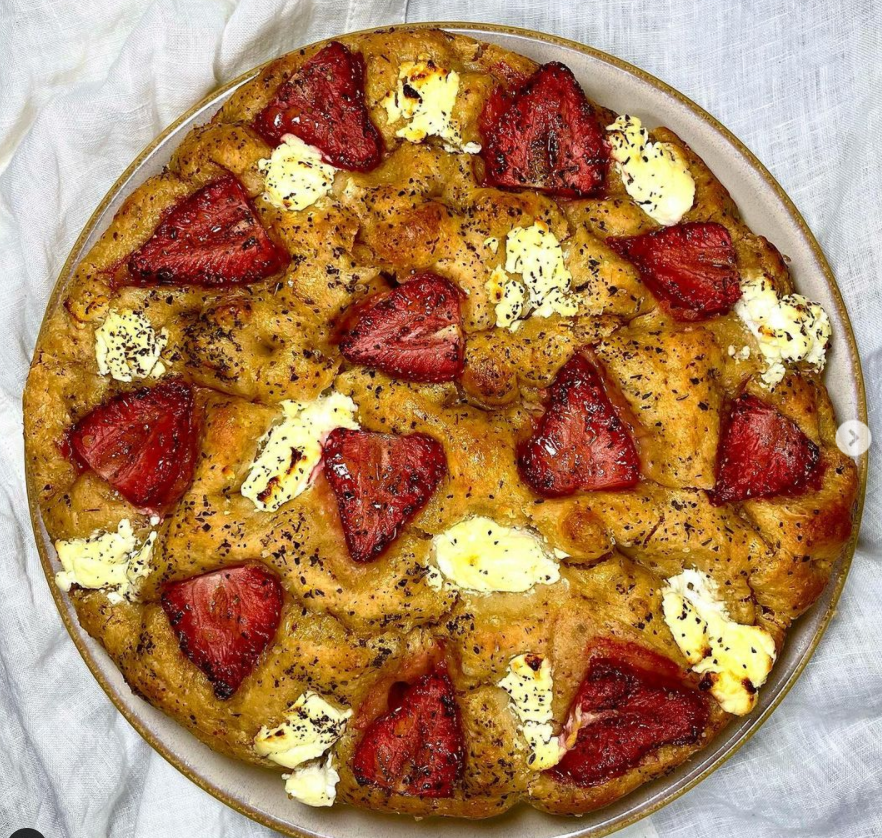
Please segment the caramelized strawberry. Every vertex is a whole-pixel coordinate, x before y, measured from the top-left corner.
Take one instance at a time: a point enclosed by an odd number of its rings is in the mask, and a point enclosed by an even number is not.
[[[80,464],[92,469],[134,505],[148,511],[161,512],[176,504],[191,483],[198,449],[199,427],[195,414],[193,392],[189,385],[177,380],[172,380],[153,387],[123,394],[96,408],[73,427],[69,436],[73,455]]]
[[[254,668],[260,655],[273,639],[280,621],[282,602],[282,587],[276,575],[262,565],[248,564],[218,570],[181,581],[169,583],[164,587],[161,600],[162,606],[177,637],[182,653],[206,675],[219,699],[230,698]]]
[[[702,693],[685,686],[674,663],[651,651],[632,644],[607,641],[599,644],[592,650],[589,667],[572,704],[565,732],[568,749],[558,764],[547,772],[556,779],[583,787],[590,787],[622,775],[638,765],[651,752],[664,745],[683,745],[697,742],[707,724],[709,712],[707,699]]]
[[[762,498],[799,490],[815,484],[820,475],[820,449],[794,423],[769,404],[752,395],[743,394],[735,400],[720,437],[717,461],[717,473],[713,499],[718,503],[728,503],[753,498]]]
[[[735,250],[728,230],[716,222],[687,222],[637,236],[607,239],[607,243],[618,253],[636,265],[645,284],[662,302],[675,319],[683,321],[702,320],[728,312],[741,295]]]
[[[347,545],[352,559],[358,562],[367,562],[375,558],[395,539],[406,522],[423,507],[447,471],[443,447],[431,437],[419,433],[403,436],[337,428],[331,432],[324,446],[324,472],[336,498]]]
[[[453,380],[461,374],[464,361],[464,344],[460,306],[461,291],[448,280],[428,272],[416,276],[391,291],[379,293],[356,305],[345,317],[340,339],[341,353],[350,361],[374,368],[400,379],[423,382],[441,382]]]
[[[482,154],[489,182],[503,187],[532,188],[563,196],[582,196],[595,194],[604,184],[609,161],[609,150],[596,115],[571,71],[559,62],[544,65],[514,92],[506,93],[498,92],[490,97],[481,119],[483,142]]]
[[[546,410],[530,438],[518,448],[518,464],[523,478],[534,491],[549,497],[566,496],[580,490],[605,490],[633,486],[639,478],[639,460],[631,435],[611,402],[598,369],[581,354],[577,354],[562,367],[550,389]]]
[[[357,747],[351,764],[356,781],[361,785],[374,785],[402,795],[435,798],[447,798],[453,795],[455,785],[462,776],[464,757],[464,740],[453,686],[446,672],[439,669],[424,676],[411,686],[400,685],[390,692],[388,712],[377,719],[369,726]]]
[[[270,238],[254,211],[244,189],[234,177],[227,176],[201,188],[181,201],[166,213],[149,240],[129,258],[127,275],[122,277],[123,282],[142,286],[161,285],[195,285],[211,287],[224,285],[252,283],[278,272],[287,264],[287,256]]]
[[[371,121],[364,102],[365,67],[363,57],[337,42],[332,42],[317,53],[281,86],[273,100],[256,117],[253,127],[272,147],[278,145],[285,134],[293,134],[321,151],[325,162],[339,168],[357,171],[369,171],[379,164],[382,152],[382,139]]]

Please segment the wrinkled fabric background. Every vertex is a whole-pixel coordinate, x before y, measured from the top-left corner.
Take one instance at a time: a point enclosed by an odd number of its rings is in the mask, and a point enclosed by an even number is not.
[[[144,743],[106,698],[67,637],[44,580],[29,525],[24,487],[20,397],[39,325],[52,285],[81,228],[111,184],[151,138],[203,95],[259,62],[319,38],[384,23],[438,19],[498,22],[556,33],[610,52],[667,81],[719,118],[759,156],[801,209],[832,264],[855,325],[863,359],[876,444],[860,546],[834,623],[799,683],[756,737],[720,770],[683,798],[623,834],[624,838],[832,836],[882,836],[882,529],[878,467],[882,428],[876,408],[882,388],[882,231],[880,145],[882,132],[882,5],[879,0],[719,2],[676,0],[511,0],[412,0],[239,0],[0,0],[0,331],[6,343],[0,388],[0,838],[26,826],[39,829],[47,838],[240,838],[273,834],[222,805],[180,775]]]

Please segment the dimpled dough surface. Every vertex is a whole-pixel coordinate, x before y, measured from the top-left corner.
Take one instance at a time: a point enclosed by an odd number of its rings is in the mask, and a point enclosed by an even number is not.
[[[27,456],[46,526],[53,539],[83,538],[127,519],[142,537],[152,523],[93,472],[75,469],[59,445],[74,422],[116,393],[133,388],[98,374],[94,335],[110,309],[135,309],[168,335],[165,372],[193,382],[203,425],[194,481],[160,523],[149,574],[133,600],[113,603],[103,590],[72,589],[80,622],[118,664],[132,689],[223,754],[281,771],[255,753],[252,742],[261,727],[279,724],[286,709],[307,689],[354,710],[414,659],[445,643],[465,736],[464,774],[451,799],[407,797],[357,783],[348,764],[361,731],[352,723],[335,747],[339,802],[420,815],[491,816],[522,800],[551,812],[580,813],[604,805],[683,761],[712,738],[730,719],[713,701],[708,729],[697,744],[662,746],[621,777],[584,789],[531,770],[506,695],[497,686],[513,656],[529,652],[549,657],[555,675],[554,728],[559,731],[587,666],[584,650],[593,637],[613,637],[637,643],[687,666],[660,612],[663,580],[694,567],[715,580],[732,618],[766,628],[781,648],[789,624],[820,595],[848,529],[856,487],[856,470],[834,445],[835,423],[827,392],[816,373],[792,371],[771,393],[757,384],[758,354],[734,359],[726,348],[752,340],[733,313],[700,323],[677,323],[661,309],[635,269],[603,243],[608,235],[636,235],[657,227],[630,199],[614,167],[602,198],[557,200],[533,191],[505,192],[477,182],[471,155],[450,153],[433,141],[416,144],[398,138],[381,102],[397,82],[399,65],[426,55],[461,76],[455,115],[465,142],[479,142],[478,118],[503,64],[526,76],[536,68],[530,60],[458,35],[407,30],[339,39],[366,60],[366,105],[387,149],[381,166],[366,174],[339,172],[332,194],[305,210],[284,212],[265,201],[259,163],[272,149],[248,126],[284,80],[314,54],[315,48],[283,56],[233,95],[211,122],[190,132],[162,173],[138,187],[79,266],[37,347],[26,391]],[[309,401],[331,386],[354,400],[363,429],[397,433],[425,432],[443,444],[449,473],[426,505],[377,561],[356,565],[348,555],[333,494],[325,478],[275,511],[260,511],[238,491],[282,400]],[[632,489],[541,501],[520,478],[514,457],[546,388],[576,349],[589,344],[641,421],[641,481]],[[236,288],[112,287],[112,268],[146,241],[166,209],[228,171],[245,186],[262,221],[292,257],[283,276]],[[334,325],[345,308],[411,272],[429,268],[462,288],[466,367],[458,383],[409,384],[346,362],[334,343]],[[262,561],[278,573],[285,591],[280,628],[252,673],[227,702],[216,698],[206,678],[182,653],[158,600],[164,583],[244,561]],[[769,401],[820,447],[824,471],[820,487],[800,494],[718,507],[709,502],[723,406],[751,375],[747,388]],[[534,530],[565,554],[560,581],[522,594],[474,595],[428,584],[431,537],[475,514]],[[515,332],[497,329],[486,281],[501,259],[486,242],[539,220],[560,240],[576,293],[577,315],[529,319]],[[740,271],[764,271],[781,293],[793,290],[785,263],[772,244],[746,227],[722,185],[676,134],[659,128],[652,137],[679,147],[696,184],[696,201],[683,221],[717,221],[731,233]],[[597,105],[605,125],[616,116]]]

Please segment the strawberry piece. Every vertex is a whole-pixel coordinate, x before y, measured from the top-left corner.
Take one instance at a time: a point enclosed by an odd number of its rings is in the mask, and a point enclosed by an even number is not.
[[[376,786],[404,795],[431,798],[447,798],[453,795],[455,785],[462,776],[464,760],[464,741],[454,689],[449,677],[441,668],[425,675],[409,687],[396,684],[389,697],[390,710],[369,725],[357,747],[351,763],[355,779],[359,784]]]
[[[218,570],[188,579],[167,584],[163,590],[161,602],[183,654],[207,676],[218,699],[228,699],[235,693],[244,679],[254,668],[260,655],[273,639],[280,621],[282,602],[282,586],[276,575],[262,565],[248,564]]]
[[[763,498],[816,485],[820,474],[820,449],[800,429],[795,423],[769,404],[752,395],[742,394],[734,402],[730,413],[721,433],[718,452],[716,483],[713,496],[716,503],[730,503],[752,498]]]
[[[122,281],[142,286],[161,285],[196,285],[210,287],[234,284],[247,284],[265,278],[282,270],[287,263],[287,254],[272,241],[255,213],[241,184],[233,176],[226,176],[201,188],[181,201],[166,213],[149,240],[128,259],[128,275]]]
[[[119,395],[94,409],[71,429],[69,436],[71,452],[78,464],[90,468],[110,484],[125,498],[136,506],[147,511],[162,512],[174,505],[183,496],[192,479],[199,444],[199,425],[194,408],[193,391],[189,385],[176,379],[151,387]]]
[[[253,124],[254,129],[272,146],[278,145],[286,134],[293,134],[321,151],[325,162],[339,168],[356,171],[369,171],[379,164],[382,152],[382,141],[379,133],[370,119],[364,100],[365,65],[363,57],[337,42],[331,42],[310,59],[280,87],[275,97],[258,115]]]
[[[562,367],[551,387],[546,412],[539,421],[531,437],[518,448],[518,463],[523,479],[535,491],[548,497],[560,497],[580,491],[616,489],[633,486],[639,478],[639,461],[636,448],[628,429],[611,401],[598,368],[582,355],[578,353]]]
[[[683,321],[702,320],[728,312],[741,295],[735,250],[728,230],[716,222],[687,222],[637,236],[607,239],[607,245],[637,266],[643,281],[675,319]]]
[[[350,361],[368,366],[403,380],[438,383],[456,379],[462,372],[464,361],[464,344],[460,304],[462,293],[450,281],[427,271],[418,275],[392,290],[373,295],[355,306],[345,316],[339,341],[342,354]]]
[[[709,712],[707,699],[703,694],[684,685],[678,669],[670,660],[634,644],[606,641],[598,644],[591,652],[591,662],[570,709],[565,735],[569,747],[562,760],[547,772],[556,779],[583,787],[590,787],[622,775],[638,765],[646,755],[664,745],[683,745],[697,742],[707,724]]]
[[[335,495],[349,553],[355,562],[368,562],[377,557],[398,535],[401,529],[425,504],[446,472],[446,462],[442,445],[429,436],[419,433],[403,436],[337,428],[330,433],[324,445],[324,473]]]
[[[480,122],[483,138],[482,154],[489,182],[503,187],[532,188],[562,196],[584,196],[598,193],[604,184],[609,162],[609,150],[594,110],[571,71],[563,64],[552,62],[541,67],[514,92],[498,92],[490,97]]]

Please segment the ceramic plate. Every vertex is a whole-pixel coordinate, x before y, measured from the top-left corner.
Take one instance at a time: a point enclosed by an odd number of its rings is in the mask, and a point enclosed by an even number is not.
[[[198,785],[242,813],[287,835],[327,838],[359,838],[377,834],[391,838],[451,838],[466,833],[477,838],[554,838],[604,835],[641,818],[687,791],[726,760],[750,737],[777,706],[803,670],[829,622],[844,583],[856,540],[866,478],[866,454],[860,463],[860,500],[854,536],[844,549],[831,580],[817,604],[789,631],[786,644],[751,716],[736,720],[704,751],[666,777],[646,785],[611,806],[578,819],[546,815],[522,805],[497,818],[479,822],[431,819],[415,824],[411,818],[373,813],[345,806],[314,810],[287,799],[279,775],[217,755],[169,718],[132,694],[116,667],[80,627],[71,604],[60,595],[52,579],[58,562],[32,499],[31,512],[44,570],[63,620],[88,666],[118,709],[158,752]],[[635,67],[589,47],[548,35],[486,24],[437,23],[431,25],[494,43],[542,62],[558,60],[571,68],[591,98],[617,111],[638,115],[648,126],[668,125],[696,151],[730,192],[751,229],[772,241],[788,258],[798,291],[823,304],[834,326],[826,380],[839,419],[867,419],[860,363],[848,316],[832,274],[819,247],[796,208],[761,163],[727,130],[686,97]],[[206,123],[232,92],[255,77],[258,67],[200,102],[147,147],[115,184],[89,222],[67,260],[49,306],[53,307],[77,263],[102,233],[122,203],[138,184],[161,170],[191,127]],[[291,51],[302,46],[295,39],[289,44]],[[28,475],[29,497],[36,497]]]

